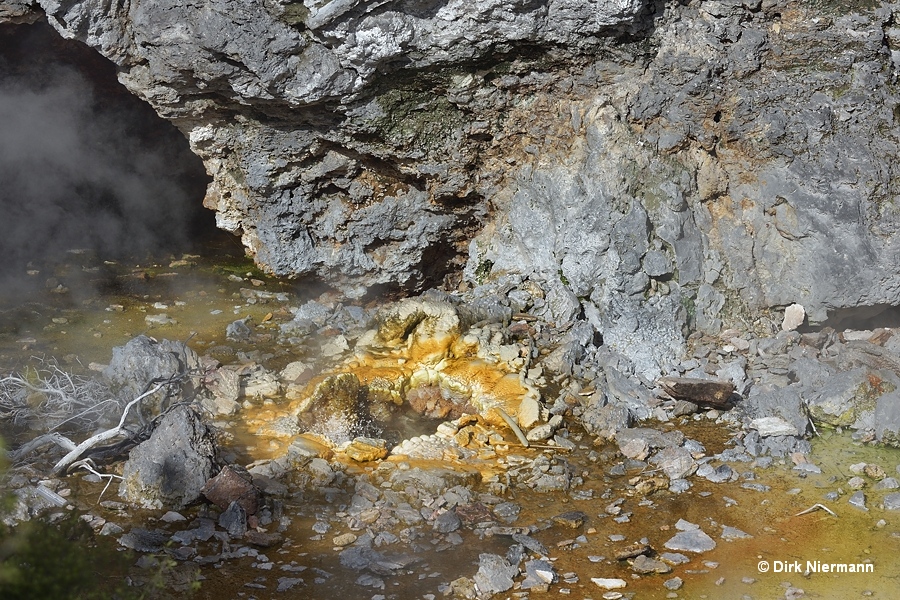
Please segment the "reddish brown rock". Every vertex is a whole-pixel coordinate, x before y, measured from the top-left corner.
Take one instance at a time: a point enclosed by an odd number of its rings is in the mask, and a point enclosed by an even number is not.
[[[704,406],[709,406],[717,408],[731,408],[731,401],[735,390],[734,383],[723,381],[681,377],[662,377],[657,382],[674,400],[682,400]]]
[[[464,525],[471,527],[479,523],[483,523],[495,521],[493,514],[487,506],[479,502],[465,505],[460,505],[455,508],[456,513]]]
[[[242,467],[235,465],[230,465],[223,468],[218,475],[208,480],[201,491],[204,496],[211,502],[222,509],[226,509],[232,501],[236,501],[244,510],[247,515],[252,515],[257,512],[260,502],[260,491],[253,485],[251,476]]]

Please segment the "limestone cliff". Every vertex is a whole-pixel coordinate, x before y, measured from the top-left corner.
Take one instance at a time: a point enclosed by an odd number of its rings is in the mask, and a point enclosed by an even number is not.
[[[825,0],[424,0],[268,0],[249,2],[162,0],[41,0],[0,3],[0,19],[20,22],[45,17],[61,35],[82,40],[118,65],[120,82],[181,129],[213,178],[205,200],[223,228],[239,233],[260,266],[280,276],[321,275],[355,296],[380,283],[416,288],[462,270],[470,285],[509,275],[511,287],[537,284],[546,298],[542,309],[559,321],[587,317],[608,344],[625,352],[645,375],[653,375],[682,347],[684,332],[693,327],[712,332],[733,323],[751,326],[765,311],[798,302],[819,322],[835,309],[900,305],[900,247],[896,156],[898,149],[896,77],[900,56],[899,5]]]

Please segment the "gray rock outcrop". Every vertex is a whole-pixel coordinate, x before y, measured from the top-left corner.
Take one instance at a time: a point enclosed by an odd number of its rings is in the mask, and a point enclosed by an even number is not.
[[[218,226],[238,234],[261,267],[281,276],[321,275],[355,296],[380,283],[418,288],[461,270],[471,284],[514,272],[543,290],[542,306],[532,308],[560,323],[583,317],[648,380],[657,377],[683,351],[685,330],[710,332],[800,303],[811,323],[822,322],[839,310],[900,305],[896,157],[898,146],[895,83],[900,57],[900,35],[894,5],[811,3],[794,0],[722,0],[682,3],[635,0],[547,0],[527,3],[490,0],[411,3],[395,0],[210,2],[198,7],[178,0],[157,0],[113,6],[95,0],[19,0],[0,4],[0,20],[19,22],[45,17],[62,36],[80,39],[117,64],[120,82],[180,128],[212,177],[204,204],[216,211]]]
[[[113,348],[110,362],[102,372],[104,378],[111,388],[126,401],[130,400],[150,390],[153,385],[165,381],[172,381],[174,386],[167,386],[160,390],[149,400],[144,401],[142,405],[153,404],[151,412],[157,415],[167,399],[180,394],[190,399],[194,390],[190,378],[178,378],[199,368],[199,359],[196,353],[183,343],[164,339],[159,341],[144,335],[138,335],[122,346]]]
[[[181,508],[199,499],[205,483],[212,477],[215,464],[215,445],[211,434],[193,409],[179,405],[164,415],[149,439],[134,448],[124,467],[118,494],[128,501],[146,508],[157,509],[166,507],[176,509]]]

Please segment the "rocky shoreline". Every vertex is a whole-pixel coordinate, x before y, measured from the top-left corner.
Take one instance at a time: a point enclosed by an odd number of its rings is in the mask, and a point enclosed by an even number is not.
[[[900,355],[893,329],[799,332],[772,322],[768,337],[730,330],[719,336],[690,336],[692,352],[655,383],[643,379],[628,360],[603,344],[583,322],[555,324],[533,314],[542,304],[531,288],[506,281],[460,293],[437,292],[369,309],[341,304],[329,296],[291,307],[291,297],[245,287],[240,294],[247,306],[262,303],[281,316],[265,327],[241,319],[228,327],[227,337],[243,360],[225,363],[225,345],[213,345],[202,356],[183,344],[141,336],[116,349],[101,375],[106,384],[132,394],[175,369],[191,374],[176,389],[147,403],[150,437],[131,449],[128,460],[60,479],[45,476],[62,450],[45,449],[9,476],[19,502],[9,521],[77,507],[96,531],[145,556],[138,561],[134,583],[165,555],[178,561],[169,584],[180,590],[178,577],[217,589],[210,573],[243,564],[241,573],[261,573],[237,585],[250,597],[266,597],[269,592],[315,593],[341,580],[351,598],[397,597],[390,588],[399,582],[424,597],[488,598],[508,591],[520,598],[544,589],[589,596],[586,585],[604,598],[631,597],[636,590],[673,594],[710,568],[704,556],[723,543],[738,545],[766,534],[739,523],[671,514],[639,536],[607,533],[688,497],[734,505],[747,496],[772,497],[772,472],[801,480],[818,477],[828,468],[811,453],[810,437],[844,429],[860,444],[896,445],[899,417],[894,413]],[[891,529],[892,511],[900,509],[896,464],[871,462],[844,465],[849,477],[832,480],[813,505],[870,512],[874,527]],[[452,361],[464,347],[466,362],[517,377],[519,406]],[[121,498],[87,506],[71,490],[105,487],[114,477]],[[273,370],[274,354],[263,350],[263,339],[273,346],[304,347],[305,357]],[[439,554],[464,550],[467,558],[445,573]],[[391,425],[413,418],[422,433],[406,437]],[[304,560],[310,546],[331,557],[327,568]],[[384,360],[394,361],[397,386],[383,379]],[[796,598],[801,582],[782,593]],[[581,563],[566,560],[588,551]],[[512,423],[496,415],[499,405]],[[428,368],[431,379],[415,375]],[[537,399],[521,391],[539,390]]]

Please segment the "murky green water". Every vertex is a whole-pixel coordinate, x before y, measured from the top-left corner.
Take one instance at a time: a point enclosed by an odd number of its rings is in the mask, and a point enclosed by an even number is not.
[[[900,451],[855,444],[847,435],[827,434],[813,440],[812,460],[823,472],[804,476],[786,463],[759,470],[741,464],[731,466],[738,472],[756,471],[754,483],[771,486],[767,493],[742,488],[740,483],[714,484],[692,477],[693,489],[677,495],[661,489],[645,497],[635,491],[633,478],[652,474],[635,472],[613,477],[609,470],[617,461],[613,447],[596,447],[586,435],[567,458],[586,481],[579,491],[591,490],[592,499],[576,500],[571,494],[540,494],[517,489],[507,498],[523,506],[517,526],[537,525],[535,537],[548,547],[557,572],[577,575],[533,597],[602,598],[605,592],[591,582],[591,578],[622,578],[629,584],[620,592],[638,598],[782,598],[788,583],[818,598],[895,597],[900,591],[900,513],[879,507],[887,491],[872,491],[875,481],[867,479],[867,512],[849,505],[849,465],[862,462],[879,464],[888,475],[899,477]],[[70,262],[24,276],[24,285],[7,289],[0,314],[0,364],[5,372],[22,369],[38,357],[55,357],[63,367],[89,372],[91,363],[106,364],[113,348],[140,334],[188,341],[200,354],[207,353],[227,363],[257,359],[273,370],[298,357],[308,357],[313,348],[277,344],[277,326],[292,317],[288,310],[322,291],[266,279],[227,253],[213,258],[181,257],[139,265],[109,264],[86,255],[74,255]],[[178,568],[186,578],[198,568],[203,578],[197,598],[371,598],[379,594],[399,599],[440,595],[440,584],[475,575],[479,552],[504,553],[512,541],[502,537],[480,539],[470,530],[461,530],[462,545],[443,544],[437,535],[414,540],[411,551],[423,560],[404,574],[385,577],[385,590],[357,584],[358,575],[342,567],[331,538],[347,530],[338,514],[350,500],[351,491],[286,498],[282,513],[291,520],[280,546],[262,550],[275,565],[273,572],[262,570],[254,557],[229,560],[218,567],[193,560]],[[718,546],[665,575],[635,576],[627,562],[613,559],[619,549],[644,538],[660,554],[680,518],[695,523],[716,540]],[[96,505],[102,485],[75,485],[77,506],[128,528],[134,525],[170,527],[154,520],[159,516],[140,511],[112,512]],[[709,454],[721,451],[732,433],[711,421],[672,424],[705,444]],[[807,562],[873,564],[873,573],[805,573]],[[225,328],[233,320],[250,317],[255,333],[250,342],[235,343],[225,339]],[[549,523],[553,516],[569,510],[583,510],[589,517],[582,529],[570,530]],[[754,537],[729,542],[720,538],[723,526],[735,527]],[[605,508],[619,497],[621,511],[632,514],[627,522],[616,522]],[[277,592],[278,577],[293,577],[304,580],[287,592]],[[249,440],[239,437],[235,455],[253,457]],[[289,302],[259,297],[254,291],[292,294]],[[685,580],[683,588],[671,592],[662,584],[675,575]],[[322,536],[312,529],[315,521],[331,522],[332,529]],[[821,511],[795,516],[820,502],[838,515]],[[200,547],[200,557],[223,551],[212,544]],[[801,572],[775,572],[779,566],[801,564]],[[845,492],[835,501],[825,501],[825,494],[840,488]],[[163,314],[174,322],[158,324],[146,318]],[[515,449],[515,453],[534,457],[540,449]],[[409,552],[411,547],[400,544],[385,551]],[[196,508],[184,512],[192,519],[204,509]],[[767,561],[770,571],[760,572],[760,561]],[[102,499],[115,499],[112,489]]]

